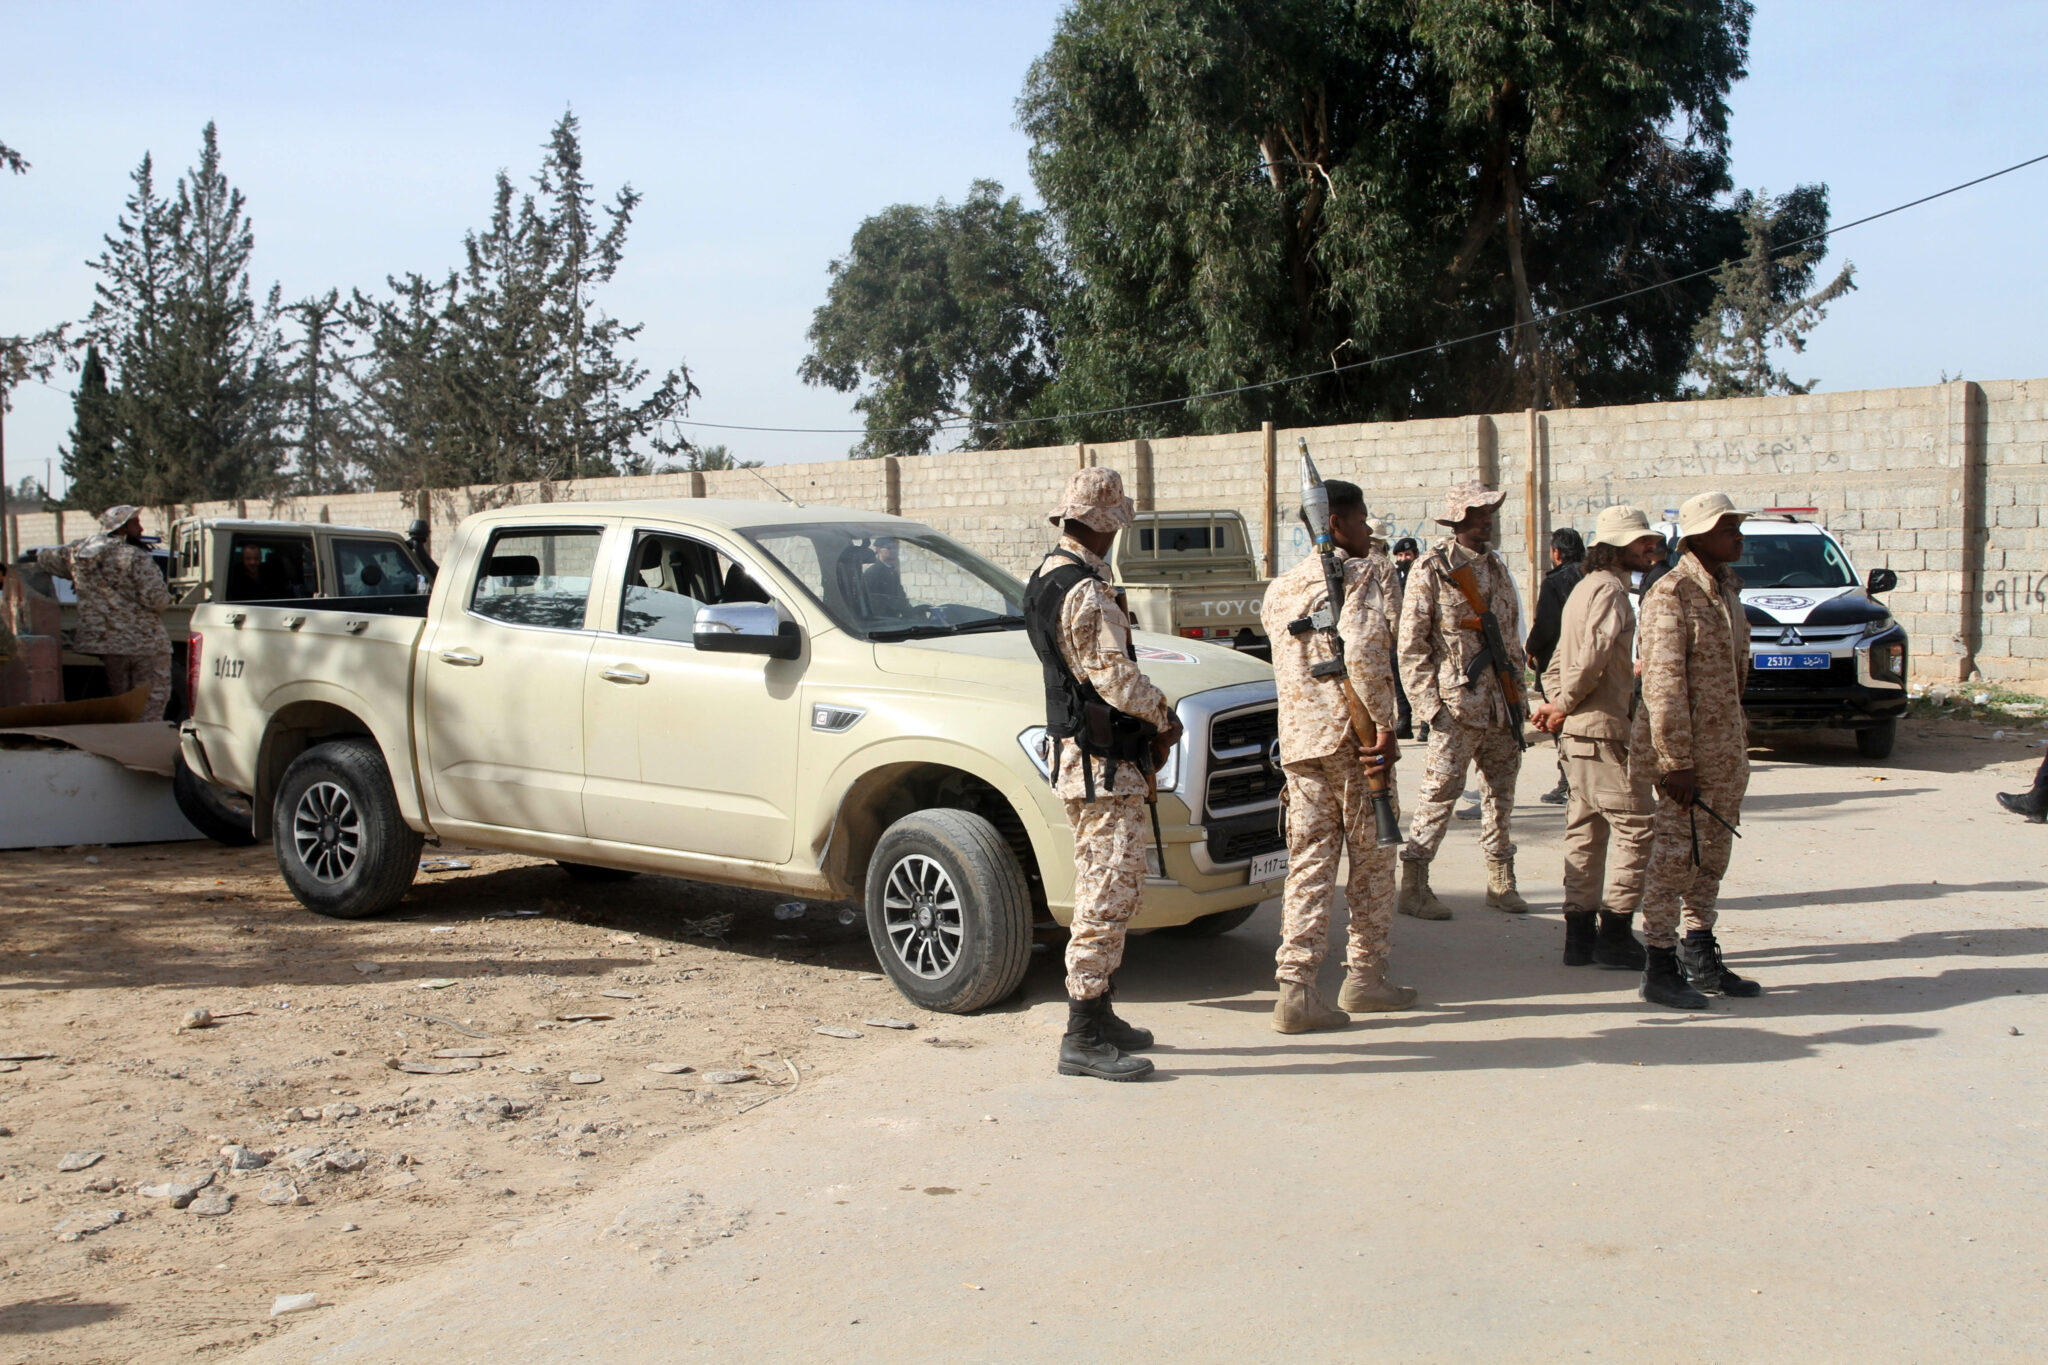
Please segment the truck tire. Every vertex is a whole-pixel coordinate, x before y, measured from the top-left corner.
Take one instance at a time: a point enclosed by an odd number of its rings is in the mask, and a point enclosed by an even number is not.
[[[324,742],[300,754],[287,769],[273,805],[274,842],[279,869],[295,897],[310,910],[330,917],[353,919],[374,915],[395,905],[415,879],[424,838],[406,824],[398,809],[392,778],[377,746],[366,738]]]
[[[1858,729],[1854,732],[1860,757],[1872,760],[1885,760],[1893,753],[1897,734],[1897,721],[1894,717],[1877,725]]]
[[[229,847],[247,847],[257,842],[252,826],[252,807],[247,797],[204,782],[189,768],[181,754],[176,761],[172,780],[175,803],[188,822],[208,838]]]
[[[942,1013],[970,1013],[1003,999],[1020,985],[1028,964],[1032,936],[1030,891],[1020,862],[995,826],[982,816],[961,809],[935,808],[902,817],[884,833],[869,864],[866,891],[866,918],[871,944],[887,975],[906,998],[924,1009]]]
[[[558,860],[558,865],[571,880],[588,883],[612,883],[626,881],[639,875],[636,871]]]
[[[1157,933],[1178,938],[1205,939],[1221,936],[1244,924],[1257,911],[1257,904],[1236,909],[1209,914],[1183,924],[1159,929]]]

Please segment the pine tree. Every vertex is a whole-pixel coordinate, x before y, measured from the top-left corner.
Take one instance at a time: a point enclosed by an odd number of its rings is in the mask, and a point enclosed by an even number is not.
[[[285,347],[281,378],[286,394],[288,438],[294,453],[291,483],[300,493],[321,494],[353,491],[361,487],[363,474],[354,415],[342,393],[354,330],[348,310],[341,302],[338,290],[331,289],[324,295],[307,297],[280,310],[298,324],[299,336]]]
[[[117,431],[112,476],[120,483],[119,501],[156,504],[243,497],[273,490],[281,460],[281,387],[277,370],[277,293],[259,302],[250,287],[249,264],[255,243],[244,198],[223,175],[215,125],[204,128],[200,160],[167,199],[155,190],[152,157],[146,154],[131,178],[134,186],[94,268],[100,273],[86,335],[112,364]]]
[[[282,461],[282,390],[277,366],[279,301],[276,287],[260,302],[251,290],[249,268],[255,242],[243,194],[229,183],[222,170],[215,124],[204,128],[200,161],[178,184],[173,205],[175,283],[161,355],[169,370],[171,405],[166,406],[161,468],[144,492],[151,502],[166,503],[242,497],[274,491]]]
[[[596,303],[597,290],[611,282],[621,263],[632,216],[642,197],[627,184],[603,210],[606,220],[600,230],[594,196],[584,172],[576,117],[567,111],[553,129],[536,183],[538,204],[529,199],[533,242],[545,249],[548,268],[543,280],[543,315],[550,341],[546,370],[548,396],[541,425],[564,458],[570,478],[614,473],[627,459],[636,440],[646,439],[659,455],[674,453],[683,444],[663,430],[697,392],[684,366],[668,372],[644,398],[632,397],[652,374],[622,352],[645,328],[607,315]]]
[[[1696,348],[1690,374],[1698,384],[1694,396],[1712,398],[1810,393],[1817,380],[1800,383],[1771,364],[1771,351],[1779,345],[1803,353],[1806,335],[1826,316],[1826,306],[1853,289],[1854,265],[1849,263],[1823,288],[1806,293],[1826,249],[1824,237],[1788,252],[1782,248],[1824,232],[1828,219],[1828,192],[1825,185],[1801,186],[1780,199],[1745,191],[1736,202],[1748,248],[1741,258],[1724,263],[1714,276],[1717,292],[1712,305],[1693,330]]]
[[[108,384],[107,374],[97,343],[88,343],[78,388],[74,395],[74,422],[68,446],[62,449],[62,465],[68,482],[67,503],[94,510],[126,500],[131,482],[124,471],[121,444],[121,420],[118,403]]]
[[[363,439],[377,487],[423,487],[565,479],[643,469],[689,448],[673,426],[697,391],[681,366],[647,388],[652,374],[624,353],[642,329],[605,314],[595,297],[618,271],[637,194],[627,186],[600,212],[583,171],[575,118],[565,114],[553,130],[533,194],[521,194],[503,171],[496,178],[488,226],[465,235],[463,267],[438,286],[417,275],[387,281],[398,297],[378,302],[358,294],[351,308],[370,341],[368,352],[352,368],[368,430]]]
[[[171,378],[163,352],[169,303],[176,282],[174,208],[155,189],[152,156],[146,153],[131,175],[132,189],[99,258],[89,263],[101,276],[95,283],[95,302],[85,325],[87,340],[98,347],[103,365],[110,359],[117,388],[112,391],[112,446],[87,474],[91,495],[74,485],[74,493],[89,506],[138,501],[141,489],[164,464],[160,448],[171,398],[166,388]]]
[[[361,449],[372,487],[413,492],[479,481],[457,418],[455,375],[460,352],[453,302],[460,286],[453,275],[438,283],[416,274],[386,279],[393,298],[379,301],[356,291],[349,306],[351,323],[366,337],[368,350],[349,365],[353,402],[361,424]]]

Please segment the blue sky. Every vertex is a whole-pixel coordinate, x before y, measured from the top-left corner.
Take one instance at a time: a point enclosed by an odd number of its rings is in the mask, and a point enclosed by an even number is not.
[[[890,204],[960,197],[977,176],[1029,193],[1025,139],[1014,127],[1014,98],[1062,8],[1053,0],[1002,3],[437,5],[47,4],[0,0],[10,68],[0,91],[0,138],[30,157],[32,173],[0,180],[0,334],[34,330],[87,311],[95,256],[144,150],[154,152],[164,185],[192,161],[203,123],[217,120],[229,176],[247,193],[257,233],[256,277],[293,297],[456,264],[464,231],[485,218],[494,171],[529,176],[551,123],[570,105],[582,120],[587,169],[604,194],[628,180],[646,196],[607,308],[646,325],[637,354],[655,370],[687,361],[703,393],[692,414],[706,420],[793,426],[857,426],[845,396],[805,387],[795,376],[827,269],[862,218]],[[1737,183],[1778,191],[1824,179],[1840,222],[2048,149],[2048,5],[1761,0],[1746,79],[1733,94]],[[2048,164],[1838,238],[1829,265],[1854,260],[1859,284],[1788,367],[1825,390],[2048,374],[2048,265],[2040,246],[2048,189]],[[68,387],[22,390],[6,432],[9,474],[40,473],[70,426]],[[839,457],[852,437],[704,433],[770,462]]]

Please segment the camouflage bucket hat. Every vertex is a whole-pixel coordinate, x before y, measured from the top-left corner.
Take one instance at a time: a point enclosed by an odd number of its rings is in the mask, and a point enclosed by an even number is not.
[[[1134,506],[1124,492],[1123,482],[1117,470],[1101,467],[1088,467],[1076,471],[1068,481],[1060,505],[1049,514],[1048,521],[1056,527],[1068,520],[1078,521],[1099,532],[1113,532],[1130,525],[1134,517]]]
[[[99,516],[98,523],[102,530],[110,533],[118,531],[139,514],[140,509],[135,506],[123,504],[108,508]]]
[[[1472,509],[1497,506],[1505,500],[1506,495],[1504,491],[1490,489],[1478,480],[1466,480],[1455,485],[1449,490],[1448,505],[1448,518],[1438,518],[1438,524],[1450,527],[1458,525]]]

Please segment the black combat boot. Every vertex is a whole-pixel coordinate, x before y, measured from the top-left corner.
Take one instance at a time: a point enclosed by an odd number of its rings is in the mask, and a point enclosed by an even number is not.
[[[2048,760],[2044,760],[2030,791],[2015,794],[2005,793],[1996,794],[1999,804],[2008,811],[2022,816],[2032,823],[2048,823]]]
[[[1639,971],[1644,968],[1646,960],[1644,947],[1632,932],[1633,912],[1625,914],[1600,910],[1597,938],[1592,950],[1593,960],[1601,966]]]
[[[1104,1037],[1102,1022],[1110,1010],[1107,995],[1087,1000],[1070,1000],[1068,1024],[1060,1046],[1058,1072],[1063,1075],[1086,1076],[1113,1081],[1131,1081],[1150,1074],[1155,1068],[1150,1060],[1123,1052]]]
[[[1708,999],[1690,986],[1681,970],[1674,950],[1651,946],[1646,949],[1646,963],[1639,993],[1645,1002],[1663,1005],[1682,1010],[1703,1011],[1711,1008]]]
[[[1692,986],[1701,992],[1732,997],[1755,997],[1763,992],[1758,982],[1740,977],[1725,965],[1712,931],[1688,931],[1677,950],[1678,960]]]
[[[1123,1052],[1139,1052],[1154,1046],[1154,1035],[1150,1030],[1125,1022],[1115,1013],[1112,1001],[1114,989],[1113,979],[1110,988],[1102,998],[1103,1008],[1101,1023],[1101,1033],[1104,1040]]]
[[[1562,963],[1567,966],[1592,965],[1595,961],[1595,911],[1566,909],[1563,913],[1565,924],[1565,940]]]
[[[1553,790],[1542,795],[1539,799],[1543,804],[1558,805],[1564,805],[1568,803],[1570,792],[1569,782],[1561,770],[1558,781]]]

